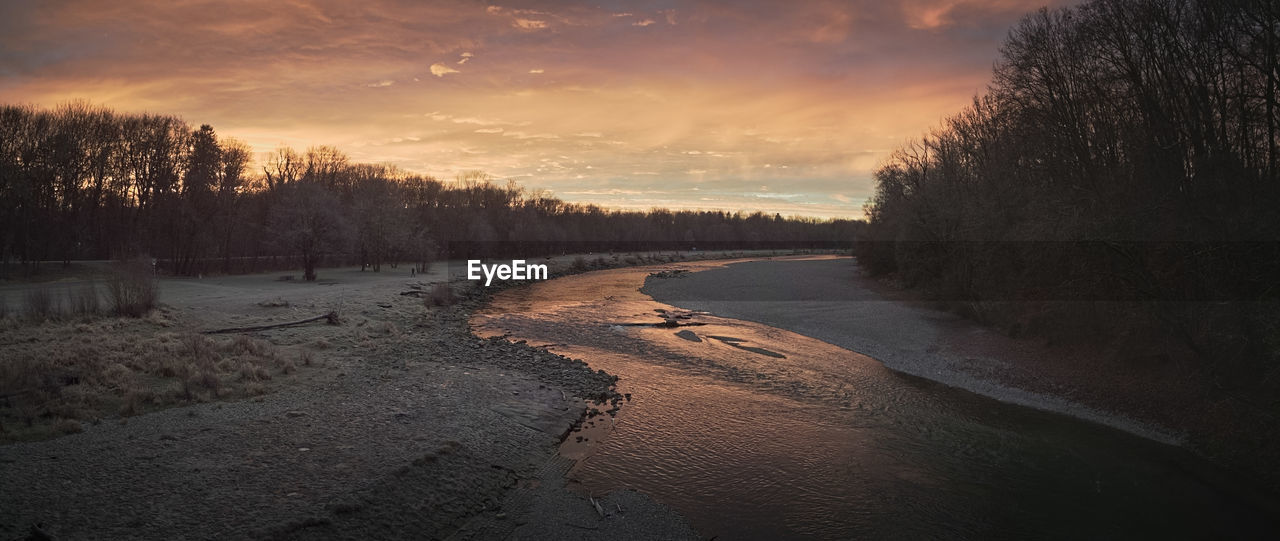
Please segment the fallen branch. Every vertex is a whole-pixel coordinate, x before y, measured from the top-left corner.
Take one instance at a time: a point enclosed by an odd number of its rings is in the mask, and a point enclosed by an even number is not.
[[[337,325],[340,321],[337,313],[332,311],[326,314],[302,320],[292,322],[258,326],[229,328],[207,331],[203,331],[202,334],[218,334],[248,332],[306,324],[326,319],[329,325]]]

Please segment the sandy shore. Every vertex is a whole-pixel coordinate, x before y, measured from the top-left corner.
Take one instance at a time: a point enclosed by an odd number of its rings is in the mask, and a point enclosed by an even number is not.
[[[425,308],[421,295],[450,268],[441,264],[432,274],[410,277],[407,268],[361,273],[359,269],[322,269],[318,284],[279,280],[281,274],[160,281],[162,310],[152,318],[128,322],[135,333],[193,333],[204,330],[292,321],[334,309],[342,313],[342,325],[319,323],[247,333],[251,338],[291,355],[306,353],[314,362],[268,379],[264,395],[247,398],[195,398],[189,403],[126,417],[108,412],[83,424],[83,431],[54,439],[0,445],[0,539],[19,538],[36,529],[55,538],[206,539],[424,538],[487,539],[546,535],[565,539],[610,537],[697,538],[679,516],[640,494],[624,491],[591,501],[564,488],[565,460],[556,454],[560,440],[584,414],[587,399],[611,397],[613,378],[582,363],[520,344],[472,336],[466,317],[481,301],[475,298],[450,307]],[[60,326],[45,335],[11,323],[12,344],[59,356],[59,342],[109,348],[111,337],[86,324],[78,328],[91,336],[58,336]]]
[[[1181,445],[1185,436],[1177,431],[1092,404],[1072,399],[1071,382],[1058,382],[1059,392],[1044,392],[1037,383],[1036,366],[1043,364],[1033,356],[1049,354],[951,314],[886,296],[867,283],[851,258],[828,259],[816,261],[760,261],[736,263],[709,270],[679,274],[671,278],[649,278],[643,291],[658,301],[693,310],[770,325],[821,340],[872,357],[893,370],[933,380],[999,400],[1081,418],[1164,443]]]

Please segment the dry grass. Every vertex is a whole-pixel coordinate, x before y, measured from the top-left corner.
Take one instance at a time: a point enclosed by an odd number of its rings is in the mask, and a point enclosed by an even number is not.
[[[101,311],[101,304],[96,282],[89,281],[75,289],[68,289],[63,302],[59,302],[58,296],[48,287],[34,286],[27,290],[22,297],[23,303],[21,312],[24,319],[32,323],[39,323],[69,319],[75,316],[89,318],[98,315]],[[8,317],[8,306],[0,298],[0,320]]]
[[[0,398],[0,442],[37,439],[78,431],[81,423],[115,415],[130,416],[173,405],[218,399],[257,396],[267,392],[266,383],[276,374],[291,374],[315,362],[308,351],[299,363],[297,354],[285,353],[270,343],[244,336],[214,338],[189,332],[172,332],[168,319],[160,316],[139,319],[111,317],[77,322],[46,322],[38,324],[9,319],[0,322]]]
[[[285,300],[281,297],[275,297],[275,298],[258,302],[257,305],[266,308],[289,307],[291,302]]]
[[[101,304],[97,286],[95,282],[89,281],[76,290],[68,292],[67,308],[71,313],[82,316],[93,316],[98,314],[101,310]]]
[[[119,264],[113,276],[108,282],[108,293],[112,303],[114,314],[131,317],[143,317],[155,307],[158,297],[158,288],[150,263],[144,259],[136,259]]]
[[[24,293],[24,314],[28,320],[39,322],[55,318],[59,312],[59,308],[53,294],[48,288],[42,287],[33,287]]]
[[[389,321],[380,321],[371,325],[370,326],[370,330],[375,334],[379,334],[389,336],[397,336],[400,334],[399,329],[395,324]]]
[[[57,432],[64,434],[69,434],[81,432],[83,428],[79,421],[72,419],[63,418],[58,420],[53,427]]]
[[[430,294],[426,297],[426,301],[427,306],[449,306],[454,304],[457,300],[452,288],[448,284],[442,283],[437,283],[432,288]]]

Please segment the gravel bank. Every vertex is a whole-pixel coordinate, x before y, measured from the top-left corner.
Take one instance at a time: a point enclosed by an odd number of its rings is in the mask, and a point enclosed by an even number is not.
[[[1032,385],[1018,385],[1016,378],[1000,377],[995,374],[1023,374],[1024,381],[1037,377],[1018,356],[1025,348],[1008,338],[951,314],[887,298],[866,286],[859,277],[855,262],[850,258],[805,261],[759,261],[734,263],[720,268],[677,274],[669,278],[650,277],[642,291],[659,301],[687,309],[707,311],[720,316],[752,321],[799,333],[875,358],[891,369],[961,388],[995,399],[1077,417],[1168,444],[1181,444],[1185,437],[1180,433],[1067,398],[1070,388],[1053,394],[1031,390]]]
[[[408,290],[405,278],[332,273],[335,285],[272,285],[269,278],[235,277],[222,281],[172,283],[169,290],[200,292],[183,298],[179,319],[197,330],[233,323],[287,320],[294,315],[272,315],[256,303],[282,294],[293,312],[339,305],[347,323],[338,327],[321,325],[261,331],[252,336],[291,348],[323,343],[317,366],[261,397],[236,401],[197,403],[127,418],[108,417],[78,433],[46,441],[0,445],[0,539],[21,538],[36,529],[57,539],[291,539],[444,538],[453,535],[476,539],[504,538],[511,531],[473,528],[487,520],[537,513],[541,520],[522,519],[524,524],[564,527],[590,502],[542,479],[564,433],[584,415],[586,398],[610,398],[614,378],[582,363],[519,344],[476,338],[467,329],[467,315],[479,301],[426,310],[418,297],[400,294]],[[650,533],[668,539],[670,531],[692,533],[676,515],[642,496],[622,494],[614,504],[621,514],[573,524],[594,528],[583,532]],[[514,489],[534,481],[550,490],[536,508],[510,508]]]

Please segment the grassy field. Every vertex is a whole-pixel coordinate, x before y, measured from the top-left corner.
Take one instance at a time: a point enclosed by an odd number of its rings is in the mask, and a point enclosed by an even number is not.
[[[182,329],[168,310],[155,310],[143,318],[111,316],[86,316],[69,321],[46,321],[35,323],[10,317],[0,322],[0,349],[6,359],[0,366],[0,442],[28,440],[81,431],[83,423],[97,423],[106,418],[125,418],[162,407],[220,399],[258,396],[267,392],[272,381],[295,373],[300,366],[311,366],[316,358],[310,348],[282,347],[246,335],[212,337]]]

